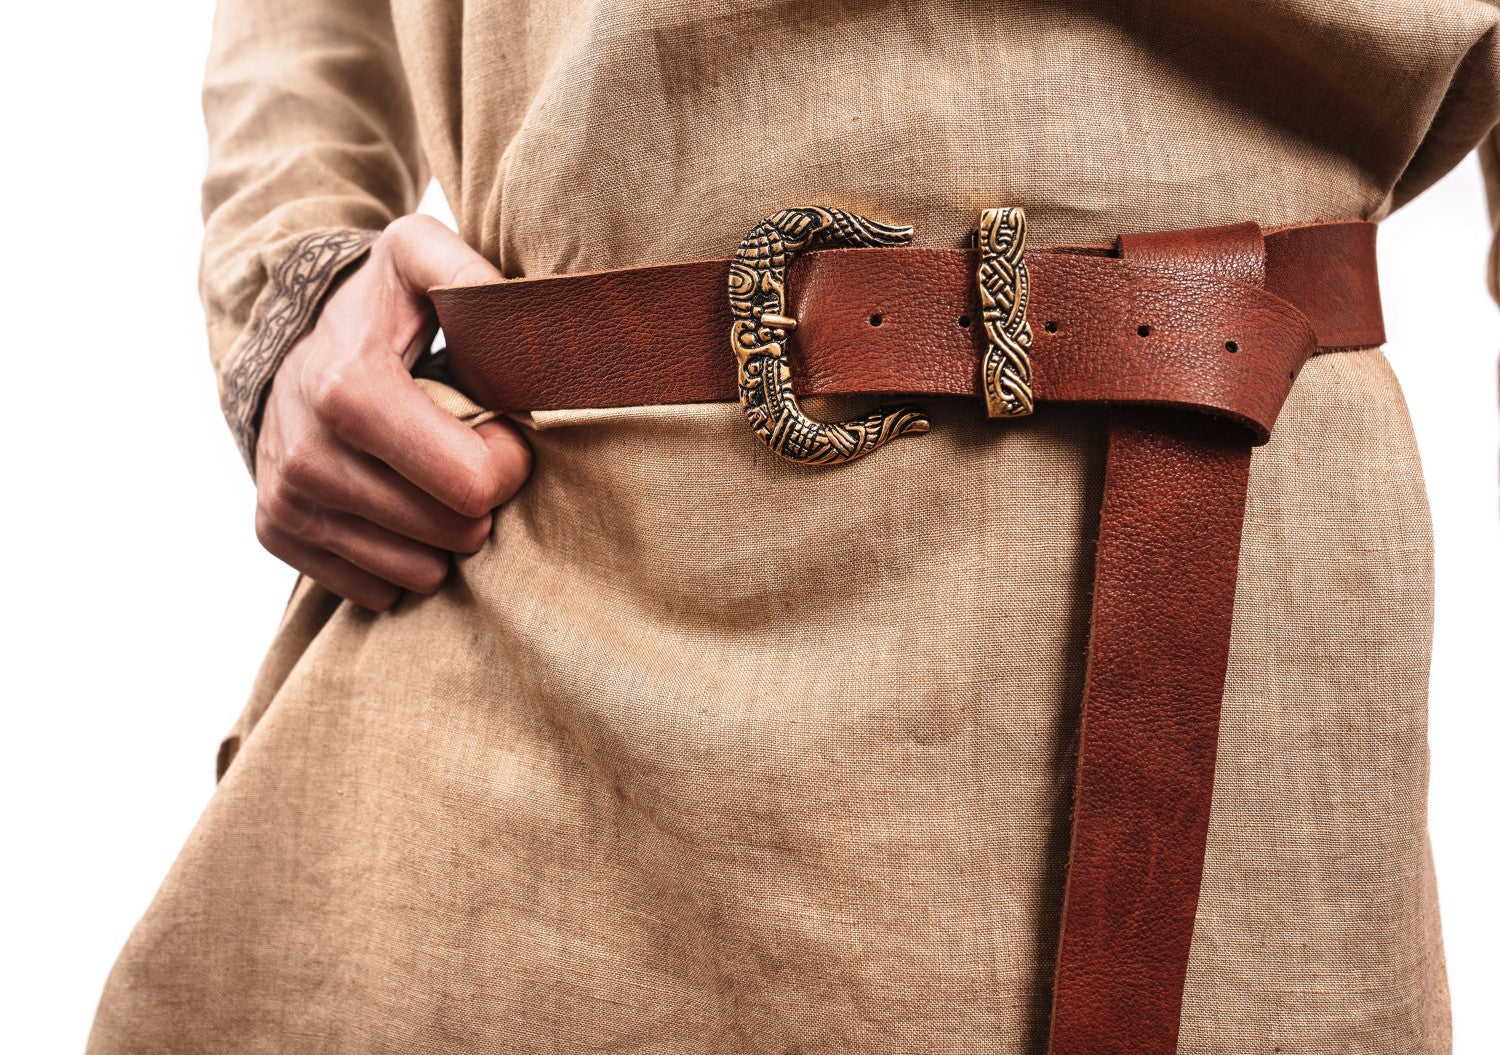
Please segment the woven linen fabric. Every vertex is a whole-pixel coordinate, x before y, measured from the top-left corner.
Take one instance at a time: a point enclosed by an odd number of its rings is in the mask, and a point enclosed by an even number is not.
[[[730,404],[522,415],[536,474],[441,593],[375,616],[300,582],[244,713],[222,748],[220,787],[109,978],[89,1045],[92,1052],[1037,1053],[1043,1049],[1061,895],[1103,456],[1103,418],[1052,406],[1023,422],[989,422],[976,401],[932,399],[933,430],[850,466],[810,471],[773,460]],[[1494,5],[1476,0],[1076,3],[450,0],[224,0],[205,89],[211,144],[203,286],[227,414],[248,458],[263,388],[332,282],[435,173],[468,240],[512,277],[728,255],[745,229],[779,207],[825,203],[916,226],[919,245],[962,245],[981,207],[1024,204],[1035,243],[1108,241],[1121,231],[1384,215],[1431,183],[1490,132],[1500,114]],[[1432,1055],[1449,1051],[1447,992],[1426,827],[1425,699],[1432,599],[1429,517],[1405,406],[1380,349],[1310,361],[1253,469],[1208,851],[1183,1014],[1183,1054]],[[482,414],[457,391],[430,384],[434,399],[468,421]],[[808,400],[813,412],[840,414],[863,402]]]

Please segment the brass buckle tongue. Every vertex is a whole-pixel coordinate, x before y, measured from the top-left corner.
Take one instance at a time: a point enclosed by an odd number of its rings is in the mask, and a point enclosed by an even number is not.
[[[854,461],[900,435],[930,431],[930,421],[916,405],[884,407],[860,419],[828,424],[808,417],[800,409],[785,348],[798,320],[785,314],[785,271],[799,254],[815,246],[877,247],[907,245],[913,236],[911,227],[888,225],[834,208],[805,207],[783,210],[761,221],[744,236],[729,269],[728,296],[733,318],[731,341],[738,365],[738,388],[741,406],[757,437],[774,453],[790,461],[806,464],[838,464]],[[1025,220],[1023,210],[1014,207],[982,211],[979,229],[981,257],[977,275],[986,342],[981,372],[988,411],[991,417],[1017,417],[1033,412],[1029,350],[1033,336],[1026,315],[1030,283],[1025,261]]]
[[[738,363],[738,387],[741,406],[757,437],[774,453],[790,461],[806,464],[838,464],[853,461],[900,435],[929,431],[931,422],[919,408],[910,405],[882,408],[861,419],[829,424],[807,417],[799,407],[785,347],[797,320],[784,314],[786,268],[804,251],[814,246],[873,247],[907,245],[913,236],[911,227],[892,226],[833,208],[805,207],[783,210],[761,221],[746,234],[729,268],[728,295],[733,318],[730,341]]]

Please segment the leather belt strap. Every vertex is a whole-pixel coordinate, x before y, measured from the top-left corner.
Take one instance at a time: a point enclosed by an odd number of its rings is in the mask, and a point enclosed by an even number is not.
[[[1122,238],[1116,248],[1074,247],[1030,252],[1033,389],[1038,402],[1107,403],[1111,413],[1063,918],[1053,993],[1050,1055],[1171,1055],[1175,1050],[1209,822],[1216,751],[1252,446],[1267,439],[1283,400],[1307,358],[1320,351],[1380,345],[1384,340],[1371,223],[1308,224],[1263,234],[1255,224]],[[737,392],[725,292],[726,260],[432,290],[455,379],[480,402],[499,412],[735,400]],[[800,258],[789,272],[790,312],[800,319],[793,354],[802,395],[857,393],[980,395],[981,330],[972,251],[898,248],[822,251]]]
[[[1050,1052],[1055,1055],[1167,1055],[1175,1052],[1209,823],[1220,711],[1229,651],[1239,551],[1251,459],[1251,437],[1244,429],[1206,416],[1119,407],[1111,412],[1064,907],[1054,983]],[[1126,237],[1120,241],[1125,258],[1199,267],[1256,286],[1264,281],[1264,248],[1258,229],[1247,225],[1210,232]]]
[[[1137,264],[1100,247],[1029,251],[1035,394],[1038,402],[1166,405],[1224,415],[1249,424],[1262,442],[1314,339],[1322,348],[1375,346],[1384,341],[1375,274],[1374,225],[1356,221],[1289,228],[1266,235],[1264,289],[1193,266],[1179,269],[1156,261]],[[725,259],[432,290],[457,380],[477,401],[498,412],[570,409],[737,400],[736,373],[728,342],[731,319],[725,293],[729,262]],[[801,320],[792,351],[801,395],[880,393],[976,395],[983,333],[974,279],[976,250],[897,248],[819,251],[799,258],[788,272],[789,310]]]

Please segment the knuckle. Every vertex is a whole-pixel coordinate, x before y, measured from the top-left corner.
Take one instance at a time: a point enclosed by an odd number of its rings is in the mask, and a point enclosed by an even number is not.
[[[309,512],[295,496],[294,490],[283,478],[273,485],[264,500],[264,510],[270,525],[279,535],[308,542],[318,542],[317,517]]]
[[[383,235],[394,240],[398,240],[409,235],[415,229],[419,229],[427,217],[419,213],[408,213],[397,217],[384,228]]]
[[[335,537],[335,533],[331,528],[329,515],[321,508],[310,509],[298,504],[291,513],[295,533],[303,540],[317,546],[326,548]]]
[[[385,226],[374,242],[372,249],[378,252],[396,252],[406,236],[409,216],[400,216]]]
[[[291,514],[295,507],[292,487],[285,473],[278,473],[260,487],[258,510],[258,519],[263,516],[270,526],[284,528],[291,521]]]
[[[276,490],[305,492],[315,490],[322,480],[321,459],[312,445],[303,440],[288,446],[281,460]]]
[[[281,541],[280,534],[270,513],[265,504],[261,503],[257,507],[254,520],[254,529],[258,543],[266,550],[275,556],[280,556]]]
[[[265,551],[277,559],[301,571],[305,571],[300,561],[293,559],[296,555],[291,535],[279,524],[271,514],[262,508],[258,508],[255,518],[255,534],[258,542]]]
[[[487,512],[513,497],[530,475],[532,464],[531,451],[525,443],[517,441],[503,445],[497,449],[491,448],[487,463],[478,474],[475,488],[483,502]]]
[[[380,237],[396,250],[403,251],[410,249],[414,241],[418,241],[425,235],[430,234],[434,226],[443,226],[434,218],[418,212],[399,217],[386,226]]]
[[[500,474],[492,463],[486,462],[481,464],[464,466],[460,472],[455,490],[455,509],[464,516],[475,518],[481,517],[496,506],[500,499]]]
[[[318,417],[326,421],[342,419],[349,413],[352,401],[351,392],[353,381],[346,367],[329,367],[320,371],[310,382],[308,403]]]

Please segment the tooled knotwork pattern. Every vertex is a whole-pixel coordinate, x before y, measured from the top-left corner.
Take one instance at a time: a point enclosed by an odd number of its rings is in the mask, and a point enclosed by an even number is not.
[[[253,469],[258,421],[266,388],[285,355],[310,325],[332,283],[343,270],[361,258],[380,232],[353,228],[320,228],[298,238],[286,251],[268,277],[266,298],[255,306],[251,325],[232,355],[222,380],[221,403],[245,463]]]
[[[860,419],[828,424],[808,417],[799,407],[786,351],[789,333],[796,323],[784,319],[786,269],[799,253],[815,246],[875,247],[904,245],[911,241],[912,228],[887,225],[833,208],[805,207],[781,211],[758,223],[743,239],[729,270],[728,295],[734,319],[730,337],[739,368],[739,400],[756,436],[773,452],[792,461],[816,464],[840,464],[863,456],[898,435],[928,431],[930,420],[915,406],[885,407]]]
[[[979,243],[981,259],[977,274],[986,344],[982,367],[983,388],[990,417],[1012,417],[1032,414],[1033,407],[1031,354],[1032,332],[1026,316],[1029,293],[1029,274],[1024,259],[1026,232],[1024,212],[1018,208],[984,209],[979,221]]]

